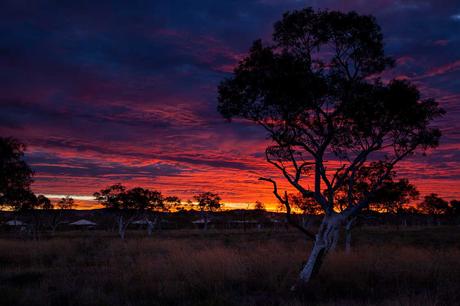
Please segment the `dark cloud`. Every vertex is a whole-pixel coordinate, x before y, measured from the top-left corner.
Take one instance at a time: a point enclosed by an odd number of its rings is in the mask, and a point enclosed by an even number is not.
[[[155,163],[143,165],[129,165],[122,163],[113,162],[103,163],[99,160],[92,160],[76,158],[62,158],[54,156],[48,156],[44,157],[34,156],[31,164],[36,172],[52,174],[57,176],[61,175],[71,177],[99,177],[103,176],[110,177],[114,179],[120,178],[131,179],[138,177],[147,177],[153,179],[160,176],[171,176],[180,175],[183,169],[170,165],[162,163]]]
[[[406,78],[416,83],[427,97],[435,97],[448,111],[445,120],[437,123],[444,130],[443,146],[455,149],[441,150],[429,160],[434,170],[438,166],[443,169],[438,178],[453,179],[458,175],[453,169],[460,166],[460,157],[454,152],[460,145],[459,125],[460,107],[460,21],[460,5],[459,1],[409,0],[344,1],[332,0],[289,1],[272,0],[244,1],[28,1],[2,1],[0,5],[0,134],[17,136],[30,144],[29,160],[41,176],[37,178],[37,186],[69,190],[84,188],[84,180],[69,180],[68,176],[85,178],[91,184],[89,177],[147,178],[186,177],[191,173],[203,173],[211,170],[231,175],[227,179],[220,177],[221,184],[252,181],[253,171],[269,171],[263,160],[264,133],[252,125],[237,121],[230,125],[223,121],[216,111],[216,85],[245,54],[252,41],[258,38],[269,40],[272,26],[284,11],[311,5],[323,9],[355,10],[361,13],[375,15],[384,32],[387,52],[397,59],[398,66],[385,76]],[[171,190],[180,190],[181,181],[168,181]],[[239,171],[237,179],[226,171]],[[196,184],[209,185],[194,177]],[[238,192],[245,187],[238,186],[231,192]],[[450,163],[448,168],[443,162],[447,157]],[[415,166],[427,162],[417,159]],[[63,184],[55,185],[60,178]]]

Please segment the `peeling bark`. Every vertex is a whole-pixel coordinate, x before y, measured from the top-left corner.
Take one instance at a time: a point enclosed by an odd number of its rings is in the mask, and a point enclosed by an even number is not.
[[[125,239],[125,234],[128,227],[132,220],[132,218],[125,221],[123,217],[124,216],[119,216],[118,221],[118,230],[120,238],[123,240]]]
[[[118,232],[121,239],[124,240],[125,236],[125,233],[123,223],[123,216],[119,216],[118,219]]]
[[[340,231],[338,226],[332,233],[332,242],[331,246],[330,251],[335,251],[338,243]]]
[[[322,264],[325,257],[328,253],[334,246],[336,242],[337,236],[340,226],[342,222],[342,216],[335,214],[330,216],[325,216],[321,224],[317,235],[311,252],[307,262],[303,268],[299,275],[301,282],[306,283],[310,281],[318,272]]]

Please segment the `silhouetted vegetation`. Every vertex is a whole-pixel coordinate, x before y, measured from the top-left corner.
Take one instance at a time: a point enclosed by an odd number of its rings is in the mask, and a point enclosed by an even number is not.
[[[8,206],[9,208],[17,210],[30,208],[36,205],[36,198],[30,189],[30,186],[33,181],[33,172],[32,170],[23,159],[26,148],[26,145],[11,137],[0,137],[0,206]]]
[[[429,124],[446,113],[433,99],[423,99],[415,84],[398,79],[383,82],[379,76],[394,66],[394,60],[384,54],[382,31],[372,16],[306,9],[286,13],[275,25],[271,43],[254,42],[248,54],[235,68],[233,74],[219,85],[218,110],[226,119],[241,118],[254,122],[264,128],[271,142],[265,152],[266,161],[280,171],[296,193],[280,190],[276,179],[265,177],[259,179],[270,184],[283,213],[272,212],[260,201],[242,210],[225,210],[219,193],[207,191],[193,195],[194,202],[144,187],[127,188],[119,182],[92,194],[103,209],[78,211],[73,198],[68,196],[54,202],[32,191],[33,171],[24,160],[26,145],[13,138],[0,137],[0,304],[11,305],[377,305],[444,305],[457,303],[460,298],[460,251],[459,246],[460,200],[447,201],[434,192],[415,204],[421,194],[410,181],[397,175],[396,166],[402,160],[438,146],[442,132]],[[305,247],[312,250],[305,262]],[[291,286],[300,280],[305,287]]]
[[[221,198],[219,195],[211,192],[204,192],[194,196],[194,198],[200,211],[201,212],[204,224],[204,229],[207,230],[209,221],[209,212],[217,211],[218,210],[222,207]]]
[[[300,281],[307,282],[318,272],[324,257],[336,244],[338,233],[343,225],[352,220],[371,204],[393,174],[396,166],[400,161],[418,152],[437,147],[441,133],[438,128],[430,127],[430,123],[445,113],[433,99],[422,99],[416,85],[396,79],[384,83],[378,76],[393,66],[394,60],[385,55],[380,27],[372,16],[360,15],[354,12],[346,13],[334,11],[315,11],[311,8],[285,13],[282,19],[275,24],[271,43],[263,44],[261,40],[255,41],[248,54],[234,70],[233,75],[219,84],[218,110],[226,118],[243,118],[262,126],[273,143],[266,150],[266,160],[280,171],[288,182],[304,196],[312,198],[321,206],[324,216],[322,224],[315,234],[288,218],[290,223],[316,242],[306,264],[300,275]],[[285,205],[287,215],[291,213],[291,204],[288,194],[279,190],[276,181],[271,178],[260,178],[273,185],[273,192],[278,201]],[[341,211],[335,209],[340,199],[346,200]],[[311,188],[304,180],[312,177],[313,184]],[[356,192],[358,183],[363,189],[358,196]]]
[[[423,201],[417,206],[419,210],[423,213],[431,215],[440,215],[449,213],[450,211],[449,203],[434,193],[431,194],[426,196],[425,196]]]
[[[164,197],[161,192],[140,187],[136,187],[128,190],[121,184],[116,184],[94,193],[95,199],[104,206],[107,210],[115,215],[119,236],[124,240],[126,231],[130,224],[135,221],[139,222],[143,221],[147,226],[147,230],[150,236],[155,225],[161,226],[160,212],[164,212],[181,208],[181,200],[175,196]]]
[[[106,232],[82,232],[62,233],[49,240],[35,241],[0,238],[0,294],[3,305],[114,305],[274,305],[455,305],[460,297],[460,266],[459,231],[451,227],[419,228],[407,229],[402,232],[395,229],[382,227],[370,228],[356,229],[355,238],[358,246],[350,254],[346,254],[340,249],[326,257],[326,263],[318,276],[304,291],[293,293],[288,290],[296,278],[305,256],[305,247],[312,247],[299,233],[282,229],[275,231],[224,231],[208,230],[204,236],[201,230],[165,231],[148,239],[143,232],[129,234],[130,239],[123,241]]]

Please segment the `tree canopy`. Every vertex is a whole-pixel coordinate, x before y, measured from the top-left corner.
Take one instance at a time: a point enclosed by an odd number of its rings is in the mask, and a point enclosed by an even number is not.
[[[32,181],[33,172],[24,159],[24,153],[26,149],[25,145],[16,139],[9,137],[0,137],[0,206],[5,205],[11,206],[12,208],[17,209],[23,206],[30,206],[36,199],[30,188]]]
[[[50,199],[43,195],[38,195],[37,198],[37,207],[38,207],[44,210],[50,210],[54,208],[53,204],[52,204]]]
[[[62,198],[58,201],[57,206],[62,210],[69,210],[73,208],[75,202],[73,198],[69,196],[67,196]]]
[[[348,203],[343,215],[353,215],[369,205],[369,199],[380,189],[399,161],[419,151],[423,152],[438,145],[441,134],[440,130],[430,126],[431,121],[445,114],[434,99],[423,99],[416,86],[407,81],[395,79],[388,82],[382,81],[379,76],[394,65],[394,61],[384,54],[382,31],[372,16],[359,15],[354,12],[315,11],[309,8],[284,14],[282,20],[275,24],[271,43],[254,42],[248,54],[234,70],[233,75],[220,83],[218,90],[218,111],[226,118],[242,118],[255,122],[265,129],[272,143],[266,150],[266,160],[280,170],[289,183],[305,196],[313,197],[328,215],[333,213],[337,191],[347,185],[353,190],[356,173],[364,167],[375,167],[378,172],[361,201]],[[279,193],[274,185],[276,198],[288,205],[288,197]],[[313,187],[309,188],[305,182],[308,177],[313,177]],[[274,179],[265,179],[275,184]]]
[[[374,210],[390,213],[402,213],[405,209],[407,204],[411,201],[418,199],[420,193],[415,186],[410,183],[408,179],[404,178],[396,180],[396,172],[391,171],[381,183],[381,187],[374,192],[370,197],[368,192],[377,181],[385,170],[385,164],[379,163],[373,163],[369,166],[364,166],[355,172],[354,181],[350,188],[350,184],[345,184],[337,190],[335,195],[336,199],[336,210],[341,211],[348,208],[351,205],[355,205],[363,201],[368,197],[369,207]]]
[[[204,192],[194,196],[194,197],[200,210],[205,211],[214,211],[219,209],[222,207],[221,198],[218,194],[210,192]]]
[[[93,194],[94,198],[106,208],[109,209],[116,210],[126,208],[124,203],[123,198],[126,188],[121,184],[114,184]]]
[[[449,211],[449,203],[445,200],[440,197],[435,193],[431,193],[430,195],[425,196],[423,202],[419,203],[418,207],[420,211],[426,214],[432,215],[436,215],[447,214]]]
[[[135,187],[131,189],[128,189],[121,184],[114,184],[93,194],[96,200],[106,208],[116,211],[130,210],[147,211],[168,211],[172,209],[177,209],[181,204],[181,200],[175,196],[164,196],[161,192],[140,187]]]

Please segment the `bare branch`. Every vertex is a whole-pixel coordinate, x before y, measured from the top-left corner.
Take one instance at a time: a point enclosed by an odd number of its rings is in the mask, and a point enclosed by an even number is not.
[[[278,189],[277,185],[275,181],[269,178],[264,178],[262,177],[258,179],[260,180],[269,182],[273,184],[273,193],[278,200],[286,207],[286,219],[289,224],[294,227],[298,229],[303,233],[310,239],[314,241],[315,239],[315,235],[296,222],[296,221],[292,219],[291,210],[291,209],[287,193],[285,191],[284,198],[278,193]]]

